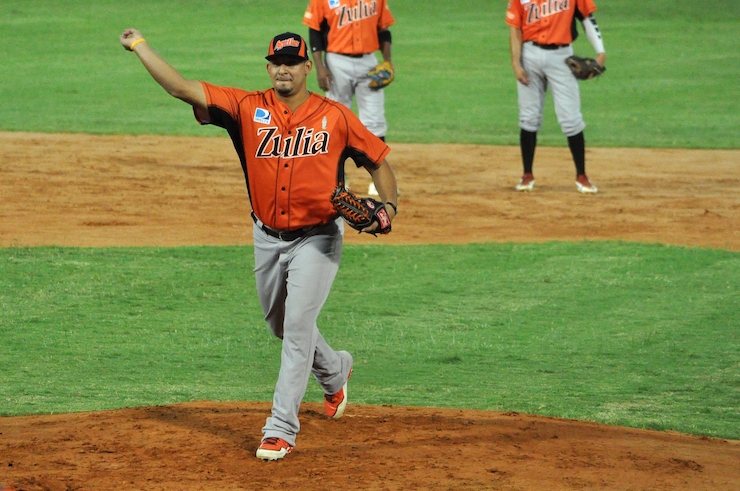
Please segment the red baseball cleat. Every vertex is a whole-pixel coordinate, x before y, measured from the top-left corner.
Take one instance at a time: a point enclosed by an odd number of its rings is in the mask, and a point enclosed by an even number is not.
[[[324,409],[327,416],[333,419],[338,419],[342,417],[348,402],[347,395],[347,383],[346,381],[343,388],[335,394],[331,395],[325,394]],[[348,381],[351,376],[353,369],[350,369],[347,381]]]
[[[284,458],[287,454],[291,453],[294,447],[284,440],[276,437],[270,437],[263,439],[256,453],[256,457],[268,461],[276,460]]]

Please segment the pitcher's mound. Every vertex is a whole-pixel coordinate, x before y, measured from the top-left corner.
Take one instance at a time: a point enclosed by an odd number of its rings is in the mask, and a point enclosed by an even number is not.
[[[271,404],[198,402],[178,405],[59,415],[0,418],[1,449],[0,462],[2,479],[15,485],[19,491],[62,490],[269,490],[539,490],[737,490],[740,483],[740,442],[526,415],[465,410],[350,405],[344,418],[336,421],[324,417],[322,404],[304,403],[300,417],[302,426],[295,450],[282,461],[264,462],[254,457]]]

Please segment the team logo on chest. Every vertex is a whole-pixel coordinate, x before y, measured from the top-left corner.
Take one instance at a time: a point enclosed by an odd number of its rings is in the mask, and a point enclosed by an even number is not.
[[[548,0],[539,5],[534,2],[530,3],[524,7],[526,11],[527,17],[526,23],[529,24],[538,21],[542,18],[554,15],[569,9],[569,0]]]
[[[360,0],[355,6],[351,7],[344,5],[341,6],[337,13],[338,19],[337,27],[340,29],[352,23],[377,15],[377,0],[368,1]]]
[[[258,158],[272,158],[276,157],[291,158],[310,156],[328,153],[328,147],[330,135],[327,131],[321,131],[315,132],[313,128],[299,127],[295,129],[295,134],[284,138],[278,131],[278,127],[264,127],[257,130],[257,134],[261,139],[255,155]]]

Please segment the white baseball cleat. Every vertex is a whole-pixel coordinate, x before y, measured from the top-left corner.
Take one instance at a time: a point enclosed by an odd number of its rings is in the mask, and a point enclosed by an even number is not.
[[[532,173],[525,173],[520,180],[520,182],[516,185],[515,189],[518,191],[532,191],[534,187],[535,181],[534,177]]]
[[[594,194],[598,192],[597,187],[593,185],[585,174],[582,174],[577,177],[576,183],[577,191],[581,193],[589,193]]]

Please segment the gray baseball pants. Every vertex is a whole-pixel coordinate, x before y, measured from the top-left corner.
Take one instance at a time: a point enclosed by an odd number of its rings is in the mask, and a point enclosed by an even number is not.
[[[255,276],[258,295],[268,327],[273,334],[282,340],[281,364],[274,394],[272,412],[262,430],[264,437],[279,437],[294,445],[300,427],[298,416],[299,408],[306,391],[310,373],[313,374],[325,393],[334,394],[343,387],[352,365],[352,357],[346,352],[333,350],[322,337],[317,325],[317,318],[327,298],[340,264],[343,243],[344,225],[340,218],[333,222],[313,230],[307,235],[293,241],[284,241],[266,234],[261,228],[262,223],[257,219],[253,232],[255,260]]]
[[[387,124],[384,107],[384,89],[371,89],[368,84],[372,81],[366,74],[379,63],[374,53],[368,54],[357,58],[335,53],[327,52],[325,60],[328,67],[332,74],[332,85],[326,95],[329,99],[336,101],[352,110],[353,95],[357,101],[358,116],[362,123],[370,132],[379,137],[384,137],[387,132]]]
[[[530,42],[525,42],[522,47],[522,64],[530,79],[530,85],[525,85],[517,81],[519,112],[519,127],[527,131],[536,132],[541,128],[543,116],[545,97],[548,85],[552,91],[556,115],[562,131],[568,137],[576,135],[584,130],[586,125],[582,115],[578,81],[565,63],[566,58],[573,54],[572,46],[562,47],[558,49],[548,50],[537,47]]]

